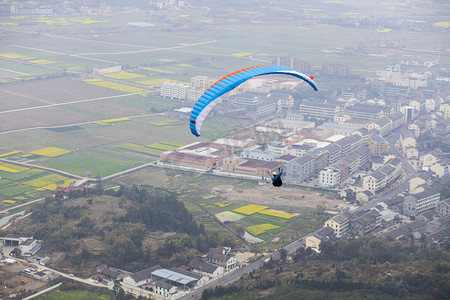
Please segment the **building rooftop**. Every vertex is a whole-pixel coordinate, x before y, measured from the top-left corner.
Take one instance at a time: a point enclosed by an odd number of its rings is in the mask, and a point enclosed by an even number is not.
[[[403,117],[403,113],[399,112],[394,112],[392,113],[387,117],[393,121],[399,119],[403,119],[404,115]]]
[[[308,155],[304,155],[299,157],[294,160],[296,163],[303,164],[313,161],[315,159],[312,156]]]
[[[206,263],[206,262],[194,259],[188,265],[188,267],[207,273],[211,274],[213,273],[217,270],[218,266],[212,264]]]
[[[324,140],[324,141],[332,143],[337,142],[337,141],[342,139],[346,137],[344,135],[336,134],[332,136]]]
[[[390,119],[385,116],[384,116],[380,118],[375,121],[375,123],[381,127],[382,127],[386,126],[390,124]]]
[[[404,129],[403,128],[400,132],[401,135],[403,139],[409,138],[413,138],[415,141],[415,138],[413,134],[410,130]]]
[[[277,158],[279,159],[277,160],[290,161],[294,159],[298,157],[291,155],[283,155]]]
[[[330,227],[326,226],[318,230],[313,236],[321,240],[324,238],[329,237],[335,236],[334,235],[334,229]]]
[[[337,223],[342,224],[348,221],[349,217],[350,214],[348,212],[344,212],[342,213],[337,215],[331,218],[331,220],[335,221]]]
[[[437,189],[431,188],[416,194],[414,194],[414,197],[417,199],[421,199],[432,196],[441,193],[436,190]]]
[[[243,167],[257,168],[261,168],[274,169],[281,166],[281,163],[278,161],[266,161],[253,159],[245,158],[245,161],[239,164],[238,165],[238,166]]]
[[[363,126],[368,124],[369,123],[371,122],[368,120],[353,118],[351,119],[350,119],[344,122],[344,123],[349,124],[354,124],[363,125]]]
[[[370,175],[372,176],[376,179],[378,180],[382,180],[384,179],[386,175],[378,170],[372,174]]]
[[[233,257],[231,255],[227,255],[223,254],[213,251],[209,251],[207,255],[207,258],[209,258],[220,261],[224,263],[228,261],[228,260]]]
[[[198,281],[198,279],[192,276],[185,275],[171,270],[163,269],[159,269],[152,272],[151,275],[154,275],[159,277],[162,278],[185,285],[194,282]]]
[[[160,265],[156,265],[158,266],[151,267],[132,274],[130,276],[135,282],[139,282],[144,280],[150,278],[153,271],[160,269],[161,267]]]
[[[164,280],[160,280],[155,283],[155,286],[166,290],[170,290],[172,288],[176,286],[171,285],[171,284]]]

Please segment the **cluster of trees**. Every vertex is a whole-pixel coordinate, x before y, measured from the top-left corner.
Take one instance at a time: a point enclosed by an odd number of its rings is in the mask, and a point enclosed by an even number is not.
[[[415,245],[411,243],[392,240],[384,240],[366,237],[359,239],[342,241],[321,244],[321,253],[317,253],[308,248],[301,248],[293,257],[294,263],[290,265],[285,265],[282,260],[276,262],[271,260],[263,265],[261,269],[251,272],[240,281],[227,287],[218,287],[204,292],[201,299],[234,298],[261,298],[273,299],[274,295],[287,300],[291,295],[316,295],[320,293],[322,298],[361,298],[394,299],[406,297],[420,297],[424,299],[445,299],[450,293],[450,284],[448,280],[448,272],[450,268],[450,253],[442,249]]]
[[[206,231],[204,225],[198,225],[182,202],[178,201],[175,194],[162,190],[146,190],[133,187],[122,187],[117,191],[110,190],[106,191],[99,187],[72,192],[70,198],[86,198],[86,205],[71,205],[70,201],[62,201],[50,197],[41,203],[34,206],[31,216],[18,222],[14,227],[8,228],[8,233],[18,233],[32,235],[44,241],[45,250],[49,252],[57,251],[66,253],[66,261],[73,266],[85,266],[90,263],[99,262],[133,271],[141,269],[147,265],[156,264],[166,265],[187,263],[198,254],[206,252],[209,248],[224,245],[233,246],[233,241],[222,236],[213,231]],[[89,218],[89,211],[95,201],[88,198],[107,194],[118,202],[121,209],[121,214],[113,213],[105,214],[99,219]],[[142,244],[148,233],[157,231],[172,233],[156,251],[150,251],[150,247]],[[97,250],[93,251],[91,246],[83,244],[85,239],[95,239],[100,245]]]

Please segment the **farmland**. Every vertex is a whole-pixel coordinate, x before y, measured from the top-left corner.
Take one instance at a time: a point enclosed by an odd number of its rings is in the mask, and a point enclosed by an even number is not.
[[[202,75],[220,78],[231,71],[260,64],[270,64],[273,56],[293,56],[309,62],[318,70],[325,63],[347,64],[360,75],[372,75],[380,68],[400,60],[407,54],[416,56],[418,48],[422,60],[434,59],[437,55],[436,48],[449,49],[448,39],[436,45],[442,33],[438,31],[422,32],[395,29],[385,35],[385,42],[397,45],[393,47],[379,47],[380,33],[374,28],[364,27],[334,26],[317,20],[329,18],[320,10],[305,10],[305,15],[288,14],[280,19],[281,12],[271,7],[249,11],[231,8],[218,14],[203,8],[185,8],[176,11],[159,10],[151,17],[140,11],[105,14],[52,16],[0,17],[2,42],[0,48],[0,158],[57,169],[79,176],[104,177],[155,161],[161,153],[198,141],[205,141],[223,137],[233,130],[248,126],[253,121],[218,117],[204,120],[202,138],[195,138],[189,133],[187,117],[171,118],[168,113],[174,108],[191,107],[192,103],[160,98],[158,86],[167,81],[190,83],[191,76]],[[289,239],[319,225],[324,216],[316,216],[314,209],[322,200],[331,206],[335,200],[316,196],[311,192],[289,187],[283,189],[283,195],[274,194],[267,186],[257,187],[254,182],[186,173],[173,169],[149,169],[118,178],[118,183],[155,185],[176,192],[196,218],[210,228],[220,231],[227,230],[216,222],[215,218],[223,220],[232,231],[242,227],[267,242],[272,235],[281,234],[282,239]],[[3,206],[9,206],[48,194],[58,186],[66,186],[74,179],[31,168],[20,167],[3,161],[0,165],[0,200]],[[350,79],[330,80],[318,76],[315,81],[323,89],[348,87],[360,81]],[[121,65],[122,71],[108,74],[94,74],[93,69]],[[441,51],[442,67],[450,67],[449,51]],[[131,22],[152,22],[152,26],[141,28],[131,26]],[[338,14],[343,18],[352,12],[341,10]],[[298,193],[304,194],[306,198],[299,200]],[[402,8],[401,14],[407,15],[407,10]],[[428,7],[422,7],[427,14]]]

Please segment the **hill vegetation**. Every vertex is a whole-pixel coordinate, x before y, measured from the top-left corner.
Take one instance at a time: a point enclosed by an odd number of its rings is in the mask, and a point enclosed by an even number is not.
[[[234,241],[223,237],[212,231],[205,230],[204,226],[196,223],[182,202],[178,201],[176,195],[163,190],[146,190],[133,187],[122,187],[116,191],[104,191],[100,187],[93,190],[75,191],[70,194],[71,200],[65,201],[49,198],[34,207],[30,216],[17,222],[2,234],[14,233],[27,234],[44,241],[43,252],[51,254],[53,265],[87,271],[102,263],[132,271],[140,270],[146,266],[155,264],[166,265],[187,263],[198,254],[207,252],[209,248],[221,245],[233,245]]]
[[[269,261],[259,270],[251,272],[235,284],[225,287],[217,287],[213,290],[206,290],[203,294],[202,299],[298,299],[300,294],[302,299],[446,299],[450,293],[450,254],[448,250],[417,245],[412,242],[407,242],[388,240],[382,240],[365,237],[359,239],[344,241],[340,241],[335,244],[329,243],[323,243],[320,255],[309,249],[301,248],[293,257],[293,263],[286,263],[283,259],[277,262]]]

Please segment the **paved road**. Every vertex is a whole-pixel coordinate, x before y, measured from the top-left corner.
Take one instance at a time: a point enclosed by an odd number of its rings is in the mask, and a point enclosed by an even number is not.
[[[224,286],[237,280],[245,273],[248,273],[256,269],[260,268],[263,264],[265,259],[270,258],[272,254],[263,256],[254,262],[233,271],[225,274],[217,278],[211,280],[206,284],[200,287],[193,292],[187,295],[180,298],[182,300],[193,299],[197,299],[201,298],[202,292],[206,289],[221,285]]]

